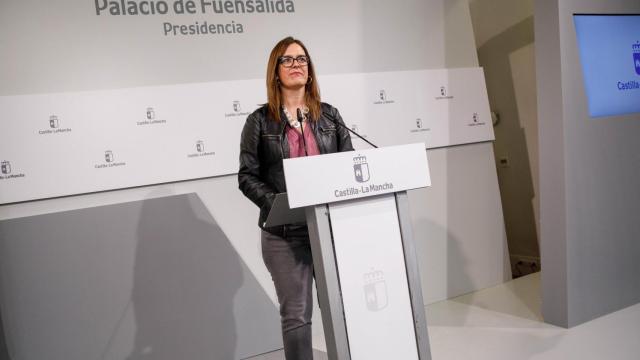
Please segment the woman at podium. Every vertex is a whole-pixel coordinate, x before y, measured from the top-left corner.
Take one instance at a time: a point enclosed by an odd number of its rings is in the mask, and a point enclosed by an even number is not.
[[[274,283],[279,303],[285,356],[287,360],[301,360],[312,359],[312,345],[311,322],[313,302],[312,295],[313,266],[307,226],[294,224],[265,228],[264,224],[276,194],[286,192],[283,165],[283,159],[353,150],[349,134],[337,109],[321,101],[318,83],[310,55],[302,42],[289,36],[277,43],[271,52],[267,66],[266,82],[268,102],[248,116],[242,132],[240,143],[240,165],[238,175],[239,187],[245,196],[260,208],[259,221],[263,259]]]

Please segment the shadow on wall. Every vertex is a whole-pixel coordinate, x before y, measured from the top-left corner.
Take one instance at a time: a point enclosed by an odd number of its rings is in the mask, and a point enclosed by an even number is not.
[[[527,142],[520,120],[509,54],[534,42],[533,17],[528,17],[489,40],[478,49],[479,63],[484,68],[491,109],[500,113],[501,122],[494,128],[496,139],[494,144],[496,157],[508,156],[509,162],[497,169],[509,251],[512,258],[521,257],[539,259],[539,250],[533,203],[535,195]],[[518,270],[521,276],[532,271],[524,272],[511,266],[513,270]]]
[[[133,350],[127,359],[132,360],[144,359],[165,360],[188,359],[218,359],[223,360],[236,358],[237,336],[233,309],[235,296],[243,281],[243,273],[238,255],[220,228],[211,217],[201,201],[195,194],[187,196],[146,200],[141,209],[134,272],[132,299],[137,331]]]
[[[433,287],[442,289],[447,298],[455,297],[469,292],[474,290],[476,286],[468,273],[467,266],[467,261],[460,249],[459,240],[439,224],[426,218],[421,218],[413,223],[417,255],[437,252],[444,255],[437,263],[420,262],[420,271],[423,282],[432,282]],[[423,288],[423,297],[428,303],[433,294],[426,294]],[[439,283],[438,279],[446,278],[446,283]],[[446,274],[444,278],[440,272],[446,268]]]
[[[6,343],[4,332],[4,326],[2,320],[2,315],[0,311],[0,360],[10,360]]]

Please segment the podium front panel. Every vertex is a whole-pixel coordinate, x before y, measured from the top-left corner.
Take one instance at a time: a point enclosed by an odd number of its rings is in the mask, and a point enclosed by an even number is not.
[[[356,360],[419,359],[410,295],[397,210],[394,194],[388,194],[368,198],[331,204],[329,208],[337,267],[340,279],[346,327],[351,359]]]
[[[430,186],[430,179],[426,152],[424,143],[420,143],[337,153],[314,156],[285,159],[283,164],[290,208],[294,208],[363,198]]]

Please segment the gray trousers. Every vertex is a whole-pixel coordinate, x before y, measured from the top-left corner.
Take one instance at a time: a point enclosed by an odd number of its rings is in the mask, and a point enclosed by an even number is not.
[[[313,265],[308,233],[306,227],[293,231],[287,232],[283,238],[263,231],[261,238],[263,260],[272,277],[280,306],[281,323],[285,356],[287,360],[313,360],[311,320],[313,307],[312,291],[313,271]]]

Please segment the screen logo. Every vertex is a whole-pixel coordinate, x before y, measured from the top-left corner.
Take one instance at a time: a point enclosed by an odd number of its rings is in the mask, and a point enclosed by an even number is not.
[[[636,74],[640,75],[640,41],[639,41],[632,45],[633,51],[633,56],[635,67]]]

